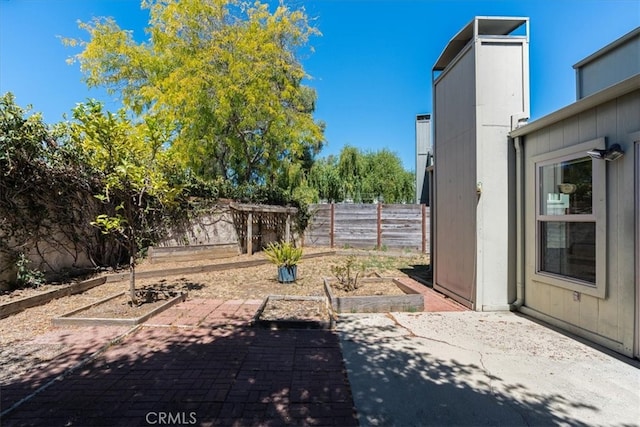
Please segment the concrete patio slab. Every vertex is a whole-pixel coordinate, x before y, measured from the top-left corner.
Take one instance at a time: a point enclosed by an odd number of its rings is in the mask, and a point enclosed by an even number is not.
[[[342,316],[337,326],[351,387],[361,426],[497,425],[524,426],[570,425],[575,426],[616,425],[634,426],[640,424],[640,371],[638,362],[629,359],[617,358],[513,313],[483,313],[466,311],[445,313],[403,313],[354,315]]]

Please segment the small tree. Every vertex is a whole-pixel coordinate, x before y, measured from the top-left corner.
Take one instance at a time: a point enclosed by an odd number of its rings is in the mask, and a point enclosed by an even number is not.
[[[134,124],[127,118],[122,110],[117,113],[104,112],[101,103],[90,101],[79,105],[72,111],[75,122],[71,125],[72,137],[86,155],[87,162],[101,175],[105,183],[105,191],[95,197],[112,206],[115,205],[115,211],[99,215],[92,223],[101,229],[102,233],[115,235],[118,242],[129,252],[130,285],[129,290],[132,303],[138,304],[135,289],[135,270],[137,254],[143,238],[153,233],[155,219],[164,207],[174,202],[180,190],[170,187],[161,169],[165,155],[163,144],[168,133],[157,121],[147,118],[145,122]]]

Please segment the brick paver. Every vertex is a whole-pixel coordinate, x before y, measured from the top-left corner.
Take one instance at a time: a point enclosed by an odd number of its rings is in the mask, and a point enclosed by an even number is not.
[[[420,283],[413,279],[404,277],[399,279],[402,283],[420,293],[424,296],[424,312],[440,312],[463,311],[468,310],[465,307],[448,297]]]
[[[316,330],[286,330],[274,331],[249,327],[249,322],[261,304],[260,300],[229,300],[191,299],[170,308],[149,320],[145,325],[129,331],[123,328],[102,327],[59,329],[48,339],[68,341],[69,350],[40,372],[3,387],[0,394],[2,412],[46,384],[44,389],[2,417],[1,426],[124,425],[278,426],[283,425],[310,426],[358,426],[357,419],[338,339],[334,331]],[[464,307],[411,279],[401,280],[425,296],[425,311],[462,311]],[[104,347],[118,335],[122,338],[118,343]],[[59,375],[72,367],[77,368],[63,376]]]
[[[189,300],[162,313],[84,366],[53,384],[2,418],[2,426],[41,425],[51,426],[74,425],[173,425],[276,426],[280,425],[357,426],[357,420],[337,336],[333,331],[313,330],[296,330],[274,331],[246,326],[259,305],[259,301],[235,301]],[[3,410],[32,388],[28,381],[3,387],[2,394],[9,394],[12,399],[3,400]],[[211,327],[223,324],[228,327]]]

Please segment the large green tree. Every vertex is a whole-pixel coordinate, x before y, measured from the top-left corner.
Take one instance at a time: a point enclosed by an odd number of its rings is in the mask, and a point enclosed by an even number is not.
[[[376,152],[365,153],[363,161],[364,165],[361,181],[361,192],[363,201],[369,201],[376,199],[389,203],[406,203],[413,202],[414,198],[414,174],[408,171],[404,170],[400,158],[394,153],[387,149],[383,149]]]
[[[361,151],[355,147],[347,145],[341,150],[338,162],[338,173],[340,177],[342,185],[343,195],[346,199],[351,199],[359,202],[361,198],[361,186],[364,169],[364,160]]]
[[[174,129],[169,142],[176,157],[191,173],[206,179],[222,178],[237,184],[267,183],[280,173],[283,159],[289,163],[302,162],[306,153],[316,154],[322,148],[324,126],[313,119],[316,97],[315,91],[301,83],[306,75],[300,60],[310,37],[319,33],[309,22],[303,10],[291,10],[281,2],[272,13],[267,5],[259,2],[252,3],[236,0],[143,0],[142,7],[149,9],[150,20],[146,31],[149,38],[143,42],[136,41],[132,33],[120,28],[112,18],[101,18],[80,25],[91,35],[89,41],[67,39],[66,44],[82,46],[82,51],[74,57],[79,62],[88,86],[100,86],[120,95],[124,105],[136,114],[150,117]]]
[[[378,200],[387,203],[409,203],[414,201],[414,174],[404,169],[398,156],[386,148],[375,152],[363,152],[354,146],[345,146],[338,157],[331,156],[317,160],[313,166],[308,176],[309,185],[316,190],[320,199],[336,202],[348,199],[358,202],[371,202]]]
[[[314,164],[309,174],[309,181],[311,186],[317,190],[319,198],[331,202],[343,201],[344,197],[343,187],[338,169],[337,158],[332,155],[327,157],[318,159]]]

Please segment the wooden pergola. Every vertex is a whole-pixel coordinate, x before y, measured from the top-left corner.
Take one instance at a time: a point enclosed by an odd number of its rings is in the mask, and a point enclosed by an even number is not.
[[[254,222],[257,218],[259,222],[264,221],[265,216],[273,217],[281,215],[286,215],[285,222],[285,234],[284,239],[287,243],[291,241],[291,216],[297,214],[298,209],[294,207],[289,207],[269,205],[249,204],[245,204],[233,202],[229,205],[231,209],[246,215],[246,237],[247,254],[253,254],[253,239],[254,241],[253,228]]]

